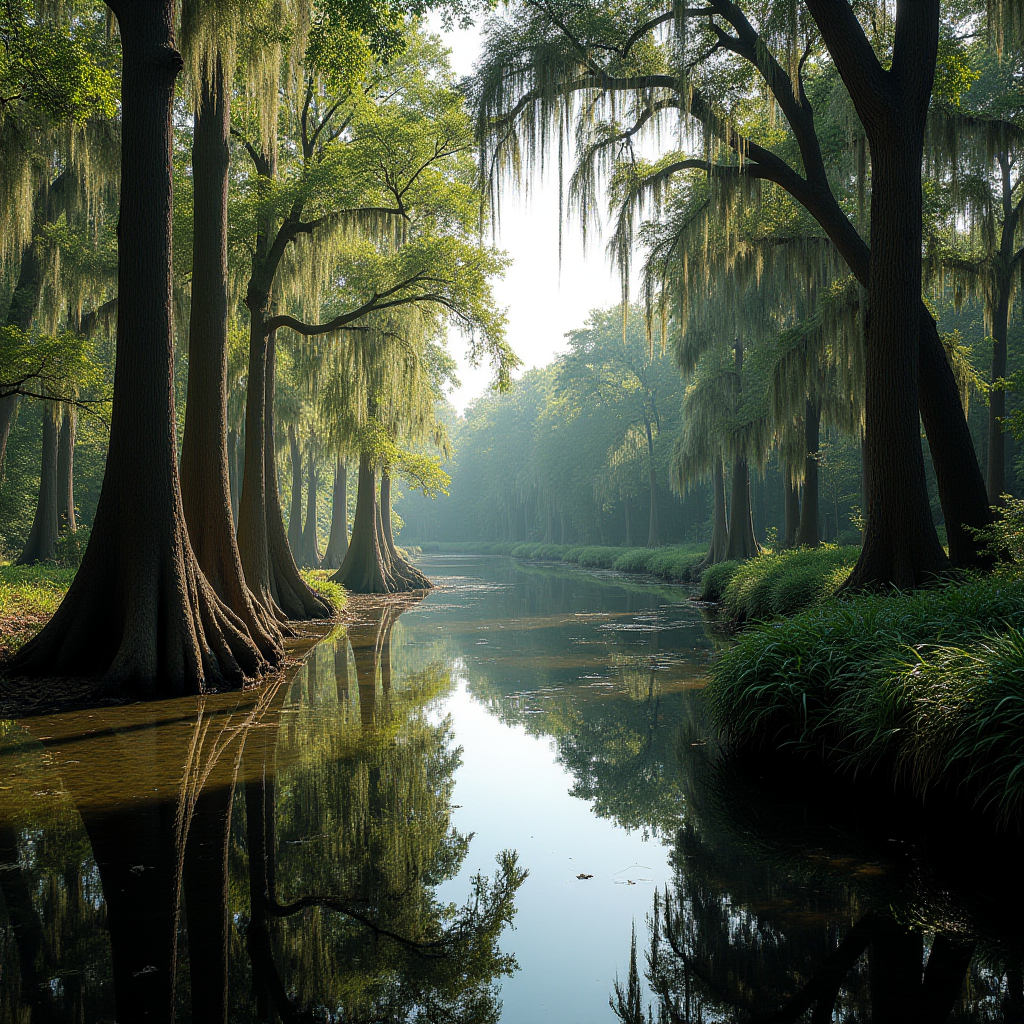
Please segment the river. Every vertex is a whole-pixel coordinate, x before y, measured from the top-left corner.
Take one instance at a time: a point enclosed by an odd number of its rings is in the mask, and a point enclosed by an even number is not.
[[[485,1021],[574,1023],[662,1021],[1024,1021],[1019,849],[907,804],[896,808],[872,792],[838,790],[807,765],[788,772],[739,766],[723,752],[705,721],[702,690],[715,645],[726,641],[683,589],[614,573],[482,557],[428,556],[419,565],[438,585],[424,599],[357,604],[350,629],[296,640],[295,663],[276,683],[242,693],[41,715],[0,724],[0,1021]]]

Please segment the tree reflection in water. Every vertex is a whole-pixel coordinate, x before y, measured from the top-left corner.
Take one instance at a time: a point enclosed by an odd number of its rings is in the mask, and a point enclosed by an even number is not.
[[[817,803],[780,799],[780,791],[808,793],[807,777],[760,782],[699,739],[699,731],[685,730],[678,745],[688,813],[674,840],[675,882],[656,896],[647,922],[649,939],[644,971],[638,963],[635,934],[628,977],[614,984],[610,1004],[622,1024],[739,1021],[761,1024],[852,1022],[942,1024],[947,1021],[1024,1022],[1020,912],[1024,902],[1018,873],[1019,841],[1008,837],[989,849],[974,848],[976,863],[964,859],[945,829],[937,836],[908,808],[887,808],[883,799],[872,804],[859,797]],[[644,972],[655,1001],[646,1008],[639,977]]]
[[[0,1019],[15,1021],[255,1021],[494,1021],[499,1015],[496,980],[517,968],[497,943],[514,913],[514,895],[524,877],[513,853],[501,853],[494,878],[477,877],[462,908],[439,903],[433,887],[457,873],[468,843],[450,824],[450,795],[459,758],[448,722],[430,715],[429,704],[451,687],[447,670],[436,664],[392,681],[391,633],[405,602],[367,609],[358,624],[315,647],[297,674],[250,693],[40,716],[5,726],[0,756],[8,786],[0,791],[0,891],[3,907],[0,955]]]

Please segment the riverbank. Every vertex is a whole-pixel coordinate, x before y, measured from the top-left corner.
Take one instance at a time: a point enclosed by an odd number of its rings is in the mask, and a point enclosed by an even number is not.
[[[424,554],[453,553],[508,556],[529,560],[562,562],[590,568],[603,568],[622,572],[650,575],[674,583],[694,582],[692,572],[702,561],[707,552],[706,543],[671,545],[653,548],[506,542],[470,542],[460,543],[426,542],[419,548]]]
[[[0,661],[10,656],[40,631],[53,615],[70,586],[77,571],[75,567],[58,566],[52,563],[40,563],[31,566],[0,565]],[[343,587],[329,580],[330,572],[323,570],[301,570],[303,576],[312,588],[330,600],[339,612],[345,608],[347,596]]]
[[[766,552],[746,561],[728,561],[706,568],[700,578],[699,600],[719,604],[722,612],[736,624],[789,616],[833,597],[849,576],[860,554],[858,546],[835,547],[824,545],[820,547]]]
[[[860,554],[858,547],[823,548],[765,553],[750,561],[721,563],[702,572],[700,598],[718,603],[723,616],[744,627],[713,665],[706,695],[713,721],[735,753],[761,758],[779,756],[826,765],[831,771],[914,797],[939,794],[965,801],[1003,826],[1024,822],[1024,572],[1014,563],[996,573],[909,594],[836,596]],[[702,556],[702,550],[586,548],[546,545],[474,545],[471,551],[652,573],[653,556],[661,554],[674,582],[683,581]]]
[[[747,627],[714,664],[706,692],[712,717],[735,750],[751,753],[781,752],[818,761],[845,775],[887,779],[895,789],[919,796],[938,791],[966,799],[1004,824],[1021,822],[1024,799],[1024,576],[1014,567],[990,576],[914,594],[867,595],[826,601],[786,619]]]

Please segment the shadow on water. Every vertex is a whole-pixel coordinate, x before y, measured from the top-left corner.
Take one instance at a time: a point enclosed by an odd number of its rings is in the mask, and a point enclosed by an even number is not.
[[[501,854],[494,878],[476,877],[462,908],[440,903],[432,890],[459,870],[468,842],[450,823],[452,778],[460,759],[448,722],[431,715],[430,706],[452,686],[447,666],[435,664],[393,680],[390,635],[406,604],[365,608],[351,628],[316,645],[300,668],[255,692],[40,716],[2,725],[0,807],[0,1020],[21,1022],[403,1020],[485,1021],[498,1016],[497,980],[517,967],[497,946],[523,876],[512,854]]]

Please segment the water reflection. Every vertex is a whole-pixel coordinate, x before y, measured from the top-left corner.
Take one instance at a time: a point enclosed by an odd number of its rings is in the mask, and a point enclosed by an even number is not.
[[[1019,844],[996,844],[958,816],[939,821],[875,795],[840,794],[801,770],[788,777],[735,765],[714,745],[703,717],[701,687],[712,641],[684,590],[561,568],[453,560],[430,567],[442,584],[423,601],[367,606],[346,633],[307,644],[301,668],[257,693],[73,712],[0,725],[0,1022],[202,1021],[473,1022],[626,1022],[1024,1022]],[[487,879],[469,874],[506,845],[522,850],[530,880],[507,854]],[[521,909],[515,933],[507,931],[515,899]],[[631,924],[637,947],[630,967]]]
[[[647,922],[646,978],[654,997],[649,1003],[641,991],[635,947],[627,978],[615,982],[611,1004],[623,1024],[647,1021],[695,1022],[731,1020],[781,1024],[788,1022],[1024,1022],[1024,948],[1020,928],[1024,894],[1019,875],[1020,841],[1013,837],[994,838],[983,831],[958,836],[949,823],[911,804],[897,805],[885,794],[848,791],[832,783],[817,792],[804,774],[758,776],[750,765],[738,766],[688,728],[680,734],[679,763],[687,810],[673,843],[674,882],[655,895]]]
[[[433,889],[458,871],[468,842],[450,823],[452,778],[460,760],[448,720],[429,714],[429,706],[452,686],[448,668],[435,662],[392,682],[391,632],[404,604],[372,608],[344,635],[320,643],[297,673],[255,693],[36,717],[4,725],[0,757],[5,785],[0,791],[0,885],[4,911],[0,958],[0,1020],[25,1021],[300,1021],[486,1021],[498,1017],[497,980],[516,966],[497,946],[523,875],[512,854],[501,854],[494,878],[476,877],[461,908],[438,901]]]

